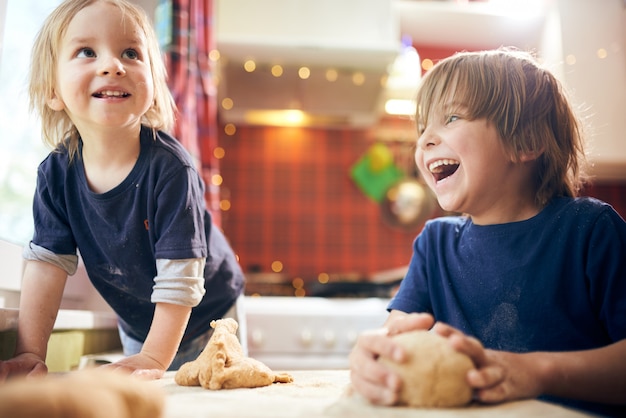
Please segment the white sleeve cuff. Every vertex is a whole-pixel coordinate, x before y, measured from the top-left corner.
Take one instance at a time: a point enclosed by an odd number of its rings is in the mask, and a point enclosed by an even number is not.
[[[72,275],[76,272],[78,264],[78,256],[75,254],[56,254],[45,248],[37,245],[31,242],[23,248],[22,256],[26,260],[42,261],[50,263],[66,271],[68,275]]]
[[[205,258],[197,258],[193,259],[183,259],[179,260],[161,259],[156,259],[157,275],[154,279],[153,293],[150,300],[154,303],[160,302],[193,307],[199,304],[205,294],[204,281],[204,276]]]

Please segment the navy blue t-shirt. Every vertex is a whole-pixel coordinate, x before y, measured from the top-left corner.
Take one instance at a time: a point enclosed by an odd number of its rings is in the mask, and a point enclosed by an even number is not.
[[[447,323],[480,340],[487,348],[514,352],[583,350],[601,347],[626,338],[626,223],[609,205],[592,198],[556,198],[533,218],[519,222],[485,226],[475,225],[468,217],[445,217],[429,221],[414,242],[414,250],[407,275],[387,308],[407,312],[430,312],[439,321]]]
[[[75,254],[79,250],[91,282],[118,315],[122,327],[127,334],[140,341],[144,341],[149,331],[155,307],[151,300],[156,273],[156,259],[178,259],[207,258],[204,272],[206,293],[199,304],[193,308],[183,342],[194,338],[210,329],[210,321],[219,318],[231,307],[243,290],[244,278],[231,248],[220,230],[212,224],[210,215],[205,206],[204,185],[187,152],[178,141],[166,134],[141,127],[141,151],[135,166],[125,180],[113,189],[101,194],[92,192],[88,186],[80,153],[70,163],[66,149],[62,146],[48,156],[39,166],[37,188],[34,200],[35,233],[32,242],[57,254]]]

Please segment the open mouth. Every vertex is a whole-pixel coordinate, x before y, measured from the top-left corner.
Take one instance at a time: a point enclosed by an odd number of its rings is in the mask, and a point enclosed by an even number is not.
[[[93,97],[100,98],[120,98],[129,97],[130,95],[131,94],[122,91],[118,91],[106,90],[104,91],[100,91],[93,94]]]
[[[429,164],[428,168],[434,178],[436,182],[438,182],[450,176],[455,173],[458,168],[460,164],[458,161],[450,159],[441,159]]]

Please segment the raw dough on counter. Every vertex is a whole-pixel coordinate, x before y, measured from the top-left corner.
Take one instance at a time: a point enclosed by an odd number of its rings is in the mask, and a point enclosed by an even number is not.
[[[165,392],[159,387],[149,382],[121,372],[102,369],[86,369],[61,375],[49,374],[43,377],[15,378],[0,385],[0,417],[23,418],[150,418],[162,418],[165,402]]]
[[[467,355],[458,352],[452,348],[446,338],[432,332],[419,330],[400,334],[391,337],[403,346],[408,354],[408,360],[401,364],[382,357],[378,359],[394,370],[401,378],[403,382],[399,404],[414,407],[459,407],[469,404],[472,399],[472,389],[466,381],[467,372],[475,366]]]
[[[270,385],[274,383],[289,383],[293,381],[292,377],[287,374],[276,374],[268,367],[258,360],[244,356],[242,348],[236,334],[238,324],[232,317],[210,322],[214,332],[205,348],[195,361],[184,363],[175,374],[175,382],[182,386],[201,386],[206,389],[212,390],[242,388],[251,388]]]

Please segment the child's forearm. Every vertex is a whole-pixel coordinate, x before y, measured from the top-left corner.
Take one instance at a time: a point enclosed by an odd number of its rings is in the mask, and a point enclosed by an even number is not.
[[[610,404],[626,404],[626,339],[600,349],[581,351],[553,353],[532,353],[538,356],[539,369],[544,393],[550,395]]]
[[[166,370],[174,359],[188,322],[191,312],[191,307],[164,303],[157,303],[151,327],[142,349],[142,354],[146,355],[158,362]]]
[[[47,344],[55,322],[67,277],[67,272],[51,264],[38,261],[27,261],[22,281],[19,312],[17,341],[15,355],[27,353],[32,353],[45,360],[47,352]]]

